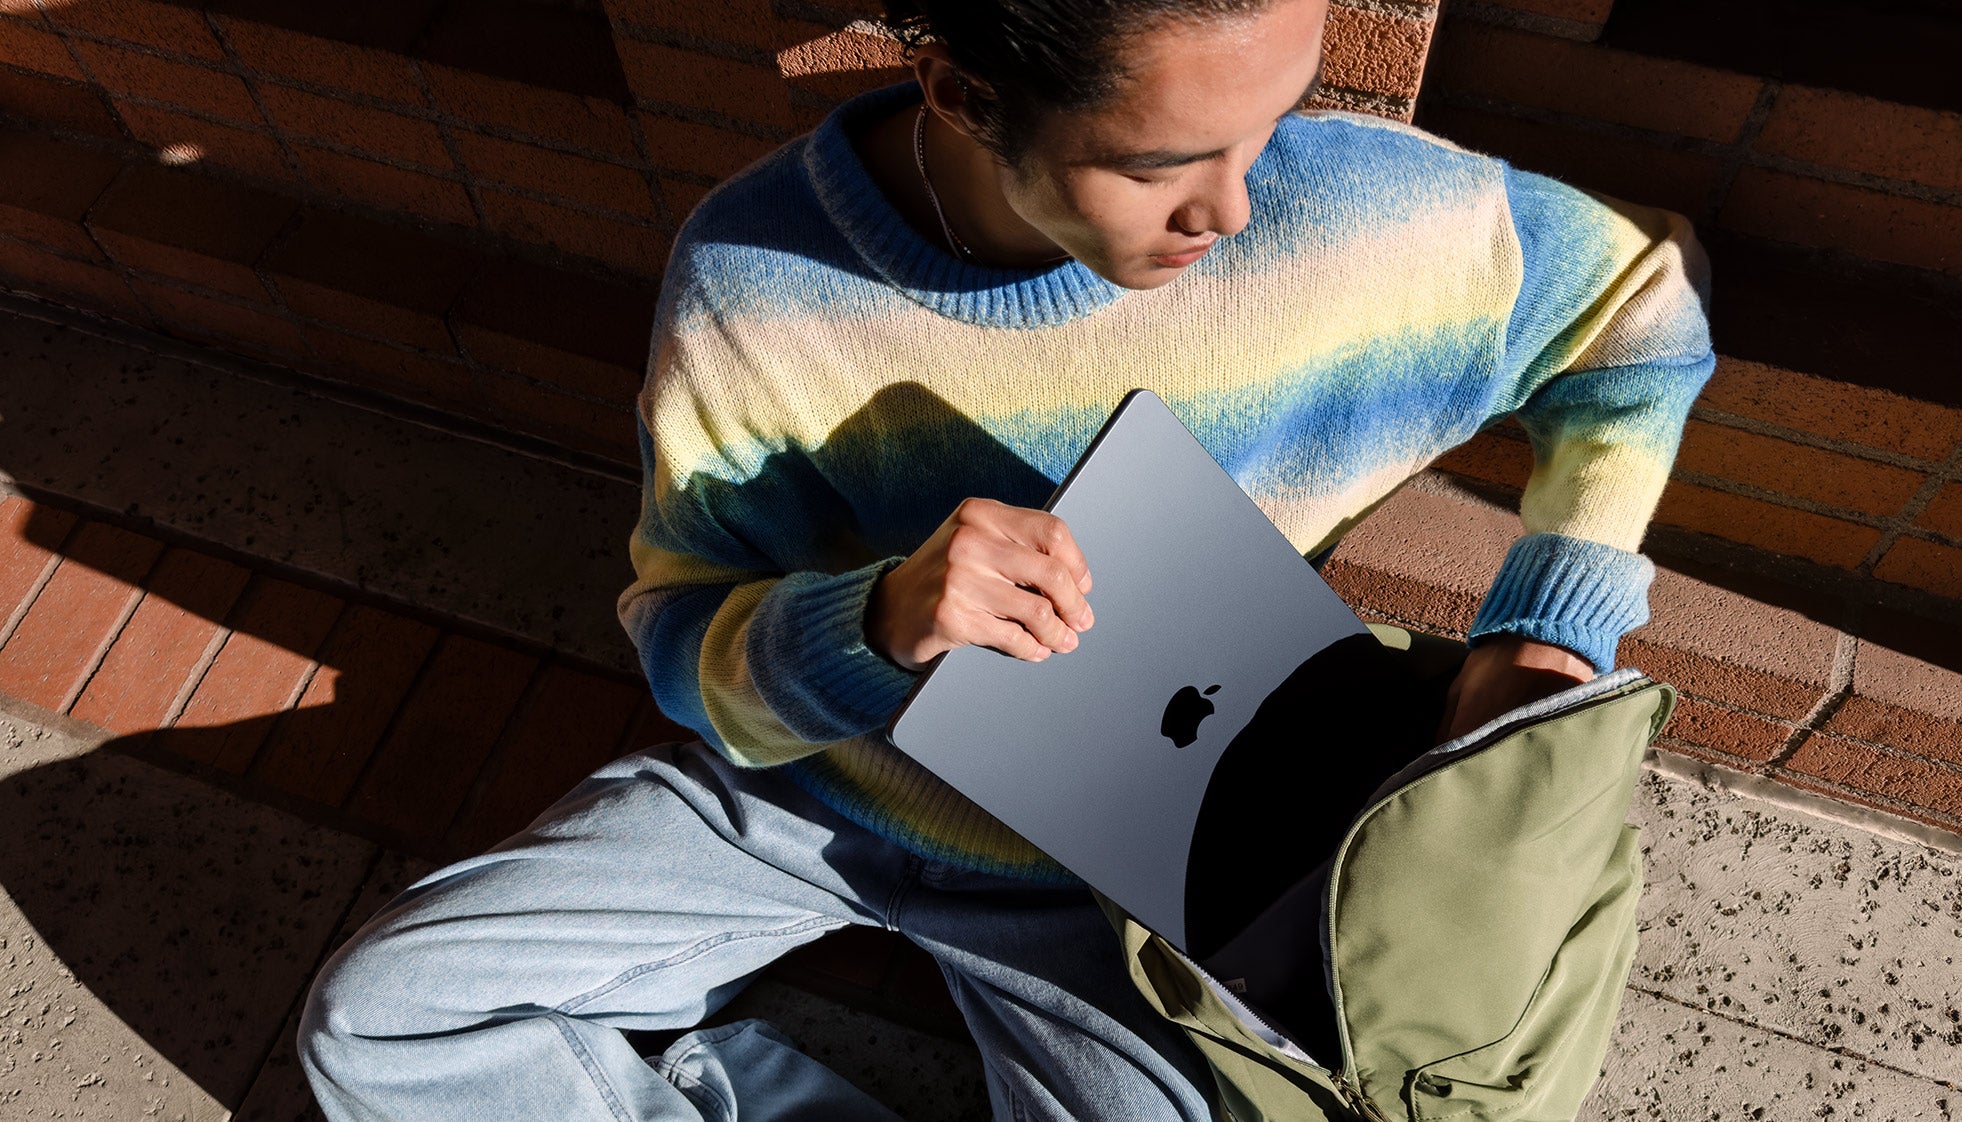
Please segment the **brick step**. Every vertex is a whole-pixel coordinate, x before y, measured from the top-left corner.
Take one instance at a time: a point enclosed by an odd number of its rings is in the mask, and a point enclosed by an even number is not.
[[[1417,123],[1467,146],[1605,194],[1673,209],[1693,219],[1713,257],[1713,325],[1721,355],[1951,406],[1962,403],[1952,342],[1962,324],[1962,114],[1941,99],[1854,82],[1847,71],[1778,59],[1814,58],[1806,44],[1831,35],[1834,56],[1871,69],[1876,59],[1916,80],[1943,83],[1957,97],[1947,63],[1916,66],[1920,45],[1904,23],[1928,22],[1962,36],[1962,21],[1922,5],[1876,4],[1874,12],[1807,2],[1772,19],[1767,5],[1694,5],[1668,0],[1494,0],[1463,5],[1441,28]],[[1676,25],[1691,20],[1736,26],[1759,54],[1711,53],[1712,38]],[[1886,50],[1848,50],[1841,33],[1864,21],[1885,30]]]
[[[508,245],[452,229],[422,230],[397,220],[330,208],[193,167],[158,166],[137,150],[18,130],[0,131],[0,284],[76,305],[134,323],[629,463],[636,462],[629,405],[640,387],[655,300],[652,283],[510,255]]]
[[[1901,3],[1894,0],[1728,0],[1720,5],[1697,0],[1616,0],[1600,36],[1604,44],[1657,57],[1682,59],[1744,73],[1867,95],[1881,100],[1936,109],[1962,110],[1962,84],[1954,80],[1954,61],[1962,51],[1962,14],[1950,3]]]

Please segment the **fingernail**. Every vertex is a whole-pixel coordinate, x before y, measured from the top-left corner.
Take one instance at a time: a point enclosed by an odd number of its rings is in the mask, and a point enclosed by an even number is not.
[[[1062,640],[1061,650],[1067,651],[1075,649],[1078,645],[1079,641],[1078,636],[1074,633],[1068,633]]]

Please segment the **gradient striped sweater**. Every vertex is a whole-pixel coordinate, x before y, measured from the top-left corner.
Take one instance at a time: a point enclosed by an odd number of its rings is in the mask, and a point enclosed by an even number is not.
[[[678,235],[657,316],[649,378],[639,401],[645,480],[641,518],[630,547],[637,577],[619,607],[660,707],[740,765],[781,767],[831,807],[922,855],[966,867],[1048,879],[1062,874],[1028,843],[883,742],[879,731],[914,679],[867,647],[862,622],[872,582],[920,545],[965,496],[1040,507],[1126,390],[1154,389],[1304,554],[1327,546],[1432,459],[1509,414],[1524,422],[1537,462],[1521,505],[1524,529],[1485,600],[1473,634],[1514,633],[1565,645],[1607,670],[1620,635],[1645,620],[1651,565],[1635,552],[1667,476],[1690,403],[1712,369],[1699,250],[1679,216],[1605,201],[1382,119],[1333,112],[1286,117],[1248,175],[1252,221],[1166,287],[1122,290],[1074,262],[1036,271],[968,266],[922,238],[885,201],[851,147],[851,121],[919,98],[911,84],[869,94],[709,194]]]

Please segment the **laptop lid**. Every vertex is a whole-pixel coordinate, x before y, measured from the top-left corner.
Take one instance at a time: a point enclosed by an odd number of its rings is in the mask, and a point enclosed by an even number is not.
[[[1368,630],[1155,394],[1136,389],[1123,400],[1046,507],[1066,522],[1090,565],[1096,622],[1074,651],[1031,664],[982,646],[954,649],[931,665],[887,727],[890,741],[1183,951],[1187,949],[1187,861],[1210,780],[1222,755],[1271,691],[1312,656]]]

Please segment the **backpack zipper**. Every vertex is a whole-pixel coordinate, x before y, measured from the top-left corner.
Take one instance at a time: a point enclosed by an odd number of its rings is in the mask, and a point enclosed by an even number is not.
[[[1339,989],[1335,986],[1333,953],[1335,905],[1341,859],[1360,824],[1389,799],[1440,770],[1478,754],[1527,727],[1576,712],[1634,691],[1628,687],[1646,685],[1653,680],[1633,668],[1623,668],[1503,716],[1460,738],[1428,750],[1384,784],[1353,819],[1331,862],[1323,937],[1330,952],[1324,963],[1326,979],[1335,1010],[1342,1068],[1330,1071],[1335,1083],[1354,1109],[1368,1122],[1392,1122],[1350,1078],[1355,1062]]]

